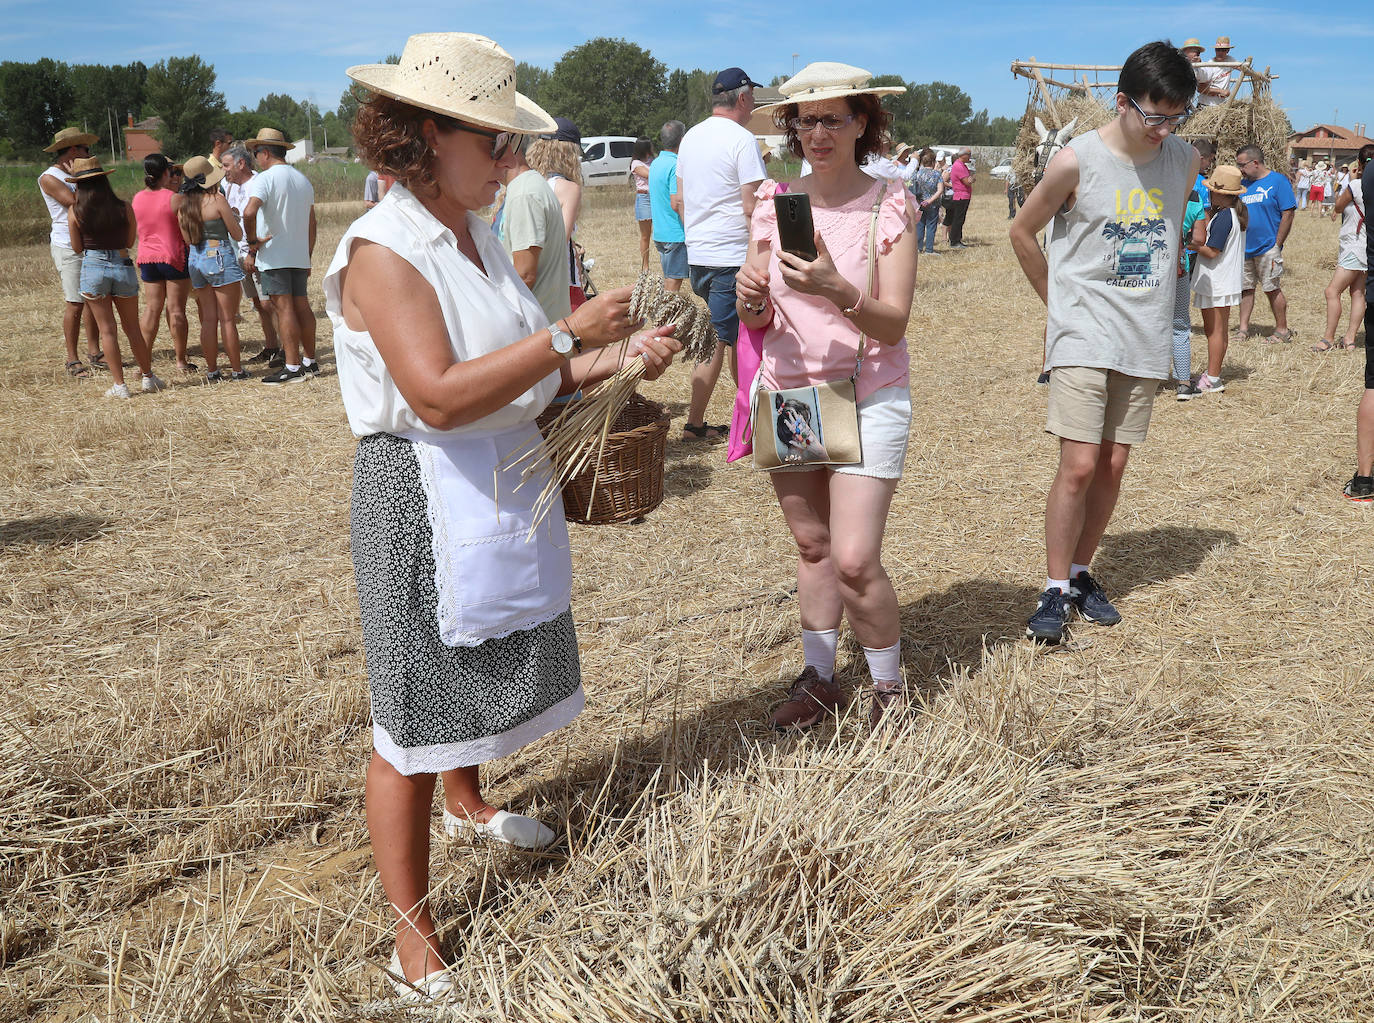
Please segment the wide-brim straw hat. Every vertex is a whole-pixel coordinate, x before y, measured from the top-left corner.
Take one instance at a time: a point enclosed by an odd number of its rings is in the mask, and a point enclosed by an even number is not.
[[[1218,49],[1229,49],[1233,46],[1228,36],[1221,36],[1216,39],[1215,48]]]
[[[74,127],[68,127],[57,132],[54,136],[51,144],[44,148],[43,153],[56,153],[71,147],[80,146],[89,147],[98,141],[98,135],[84,132]]]
[[[813,62],[778,87],[784,98],[774,103],[763,105],[755,109],[765,110],[793,103],[816,102],[867,93],[879,96],[905,93],[903,86],[871,86],[872,73],[856,66],[835,62]]]
[[[899,161],[907,154],[916,152],[915,147],[907,143],[902,143],[897,148],[892,157],[893,161]]]
[[[1238,166],[1217,166],[1206,180],[1206,187],[1211,191],[1225,195],[1241,195],[1245,190],[1242,173]]]
[[[114,173],[114,169],[103,169],[97,157],[89,157],[75,160],[72,165],[70,171],[65,180],[70,183],[74,183],[84,180],[107,176]]]
[[[1185,40],[1183,44],[1178,48],[1183,52],[1192,49],[1196,49],[1200,54],[1206,47],[1196,38],[1190,38]]]
[[[261,128],[255,138],[243,140],[242,144],[249,149],[255,151],[257,147],[265,145],[277,146],[287,150],[295,149],[295,145],[287,140],[281,131],[273,128]]]
[[[347,75],[371,91],[478,126],[529,135],[549,134],[559,127],[547,112],[516,90],[516,67],[514,59],[492,39],[472,33],[438,32],[414,34],[408,39],[398,64],[361,64],[347,69]]]
[[[202,187],[213,188],[223,179],[225,172],[223,166],[216,168],[207,157],[197,156],[186,161],[183,167],[183,173],[188,181],[203,176]]]

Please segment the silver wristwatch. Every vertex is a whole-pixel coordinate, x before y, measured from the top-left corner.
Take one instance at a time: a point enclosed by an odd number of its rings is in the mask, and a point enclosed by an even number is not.
[[[573,336],[556,325],[550,325],[549,329],[551,336],[551,346],[553,351],[566,359],[571,359],[575,348],[575,342]]]

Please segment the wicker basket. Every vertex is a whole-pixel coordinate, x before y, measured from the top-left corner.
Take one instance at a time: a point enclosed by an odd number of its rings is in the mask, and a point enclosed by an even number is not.
[[[584,468],[563,487],[564,516],[571,522],[594,525],[628,521],[645,515],[662,503],[666,441],[671,417],[664,407],[636,393],[613,423],[597,466]],[[550,406],[537,420],[542,432],[561,412],[564,406]]]

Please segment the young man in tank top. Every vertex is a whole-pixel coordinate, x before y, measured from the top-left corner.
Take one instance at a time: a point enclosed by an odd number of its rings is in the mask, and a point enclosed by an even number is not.
[[[65,302],[63,322],[67,372],[73,376],[88,376],[89,372],[77,355],[77,342],[82,322],[85,326],[88,360],[93,366],[104,367],[93,314],[85,306],[79,287],[82,256],[73,250],[68,229],[68,214],[75,201],[75,185],[66,180],[75,159],[90,157],[89,147],[98,137],[69,126],[59,131],[43,152],[55,154],[55,163],[40,175],[38,184],[51,218],[50,253],[60,278]]]
[[[1050,160],[1043,181],[1030,193],[1009,232],[1024,273],[1048,308],[1044,368],[1050,373],[1047,431],[1060,439],[1059,466],[1046,504],[1047,579],[1026,635],[1039,642],[1058,643],[1072,612],[1095,624],[1114,625],[1121,618],[1088,568],[1113,512],[1131,447],[1145,440],[1156,388],[1169,375],[1173,309],[1181,227],[1186,201],[1200,167],[1197,151],[1172,133],[1187,115],[1197,85],[1191,63],[1171,44],[1161,41],[1144,45],[1128,57],[1120,72],[1115,119],[1097,130],[1076,137]],[[1052,222],[1047,259],[1036,238]]]

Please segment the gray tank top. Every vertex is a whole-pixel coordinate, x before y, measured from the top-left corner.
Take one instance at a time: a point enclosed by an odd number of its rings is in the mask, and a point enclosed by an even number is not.
[[[230,238],[227,227],[223,219],[218,216],[211,220],[203,221],[203,241],[216,240],[226,243]]]
[[[1135,166],[1118,159],[1104,144],[1096,130],[1069,141],[1079,164],[1079,181],[1074,208],[1057,213],[1052,222],[1048,250],[1049,271],[1046,367],[1077,366],[1105,368],[1133,376],[1164,380],[1170,372],[1172,321],[1182,216],[1192,180],[1189,174],[1194,148],[1172,134],[1165,139],[1159,154],[1147,164]]]

